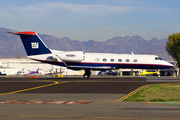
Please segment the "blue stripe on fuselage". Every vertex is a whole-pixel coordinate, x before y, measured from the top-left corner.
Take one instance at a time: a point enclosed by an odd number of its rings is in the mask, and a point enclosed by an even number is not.
[[[69,66],[80,66],[84,67],[82,66],[97,67],[103,67],[108,66],[109,68],[109,66],[116,69],[124,68],[128,68],[141,69],[167,69],[172,67],[170,66],[165,65],[151,64],[134,64],[118,63],[112,63],[114,64],[110,63],[105,63],[107,64],[101,63],[92,63],[76,62],[67,62],[65,63]],[[63,62],[49,61],[40,61],[43,62],[52,64],[66,67]]]
[[[105,63],[107,64],[101,63],[81,63],[83,62],[79,63],[71,62],[67,62],[67,65],[81,66],[85,66],[98,67],[111,66],[111,67],[116,69],[123,68],[128,68],[143,69],[164,69],[171,68],[171,66],[162,65],[154,64],[132,64],[128,63],[130,64],[122,63],[112,63],[114,64],[110,63]]]

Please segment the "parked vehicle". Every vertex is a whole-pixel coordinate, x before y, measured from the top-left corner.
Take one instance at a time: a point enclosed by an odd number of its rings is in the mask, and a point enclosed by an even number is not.
[[[118,73],[117,72],[109,71],[108,70],[107,75],[110,75],[117,76]]]
[[[100,75],[107,75],[107,72],[105,71],[101,71],[97,74]]]

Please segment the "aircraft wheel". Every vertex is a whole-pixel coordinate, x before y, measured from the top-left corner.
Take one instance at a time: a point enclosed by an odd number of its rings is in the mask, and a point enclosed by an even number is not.
[[[161,75],[156,76],[159,78],[161,78]]]
[[[89,78],[91,76],[87,74],[85,74],[84,73],[83,78]]]

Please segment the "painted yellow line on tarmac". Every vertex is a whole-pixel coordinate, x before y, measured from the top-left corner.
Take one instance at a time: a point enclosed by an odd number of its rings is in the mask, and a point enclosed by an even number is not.
[[[149,86],[150,85],[144,85],[140,87],[126,95],[122,96],[122,97],[114,101],[115,102],[120,102],[133,95],[145,88]]]
[[[41,88],[50,86],[58,84],[61,84],[69,82],[70,81],[61,82],[53,81],[54,83],[46,85],[39,86],[31,88],[20,90],[7,93],[4,93],[0,94],[0,96],[3,95],[11,94],[16,93],[27,91]]]

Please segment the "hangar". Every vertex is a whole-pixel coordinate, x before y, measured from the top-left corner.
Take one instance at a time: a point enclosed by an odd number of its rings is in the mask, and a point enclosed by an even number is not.
[[[38,69],[39,67],[40,71],[40,72],[47,73],[58,73],[62,72],[65,76],[66,74],[71,75],[77,75],[80,73],[77,71],[68,70],[64,67],[63,67],[47,64],[32,60],[25,58],[13,58],[9,59],[5,58],[4,59],[0,59],[0,74],[13,75],[14,75],[19,71],[21,71],[23,69],[27,71],[34,71]]]

